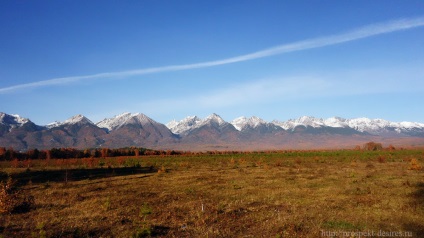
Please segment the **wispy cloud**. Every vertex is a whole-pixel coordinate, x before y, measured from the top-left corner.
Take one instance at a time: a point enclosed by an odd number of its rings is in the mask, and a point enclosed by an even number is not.
[[[133,105],[135,111],[141,108],[150,115],[173,114],[187,109],[197,112],[205,110],[209,112],[226,108],[242,107],[247,105],[262,104],[271,102],[301,99],[312,97],[316,97],[328,91],[332,87],[331,82],[314,76],[298,76],[294,77],[286,77],[266,79],[260,79],[243,83],[243,84],[232,85],[205,92],[199,94],[179,96],[169,98],[157,99],[140,103]]]
[[[327,99],[331,98],[335,101],[346,96],[371,95],[379,95],[389,93],[424,92],[424,83],[421,76],[416,72],[422,72],[422,65],[400,67],[403,70],[382,68],[378,69],[359,69],[327,73],[309,73],[308,75],[282,76],[274,78],[259,79],[227,86],[191,95],[176,96],[137,103],[131,106],[130,110],[138,111],[142,107],[144,112],[150,115],[174,115],[180,112],[188,113],[206,111],[206,112],[221,111],[227,109],[233,110],[237,108],[248,107],[255,105],[266,105],[272,103],[279,103],[282,105],[295,103],[296,101],[308,99]],[[400,85],[399,81],[400,77],[405,78]]]
[[[230,107],[245,104],[249,104],[262,103],[271,101],[289,99],[308,97],[326,90],[330,86],[328,82],[317,77],[301,76],[295,77],[287,77],[276,79],[265,79],[253,81],[224,88],[214,91],[206,95],[200,95],[194,100],[201,108],[213,108]]]
[[[369,25],[361,28],[356,29],[340,34],[317,38],[310,39],[282,45],[248,54],[238,56],[219,60],[191,64],[179,65],[174,65],[159,67],[139,69],[126,71],[101,73],[90,75],[57,78],[30,83],[0,88],[0,94],[9,93],[24,89],[30,89],[45,86],[65,84],[82,80],[89,80],[105,78],[123,78],[131,76],[173,71],[189,70],[199,68],[204,68],[240,62],[252,60],[280,54],[322,47],[343,43],[383,34],[424,26],[424,17],[409,18]]]

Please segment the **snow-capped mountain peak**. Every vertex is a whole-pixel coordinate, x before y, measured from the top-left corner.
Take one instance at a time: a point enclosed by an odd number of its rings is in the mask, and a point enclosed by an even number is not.
[[[179,121],[173,120],[166,124],[166,125],[173,133],[178,134],[183,134],[188,131],[192,129],[194,127],[199,123],[201,122],[201,119],[196,116],[189,116]]]
[[[109,130],[112,130],[122,125],[127,120],[131,117],[131,113],[127,112],[120,114],[115,116],[111,118],[106,118],[101,121],[96,123],[97,126],[101,128],[105,128]]]
[[[165,124],[166,127],[171,130],[177,126],[178,126],[179,122],[176,120],[174,119]]]
[[[332,118],[325,119],[324,122],[325,125],[330,127],[343,128],[347,127],[349,126],[346,119],[339,117],[330,117]]]
[[[255,128],[259,126],[260,125],[266,124],[267,122],[260,118],[255,116],[253,116],[249,118],[242,116],[243,117],[239,117],[233,120],[231,123],[238,131],[240,131],[247,127]]]
[[[320,118],[317,118],[309,116],[303,116],[296,120],[295,121],[296,124],[300,124],[313,127],[316,128],[320,127],[325,126],[324,120]]]
[[[62,122],[55,121],[47,125],[47,128],[52,128],[61,126],[66,125],[84,124],[90,124],[94,125],[94,123],[86,117],[80,114],[73,116],[70,118]]]
[[[236,118],[230,123],[239,131],[241,131],[248,122],[248,119],[244,116]]]
[[[347,120],[348,126],[356,130],[363,132],[375,132],[380,130],[385,127],[390,127],[391,122],[382,119],[378,119],[360,118],[354,118],[356,119],[351,119]]]
[[[173,133],[181,135],[187,134],[189,132],[194,129],[199,128],[206,125],[213,124],[217,124],[218,126],[222,126],[229,123],[224,120],[218,115],[214,113],[203,119],[198,118],[200,117],[194,116],[190,116],[185,118],[180,121],[173,120],[166,124],[166,125]]]
[[[85,123],[94,124],[93,122],[84,116],[80,114],[76,115],[64,121],[63,124],[70,124]]]
[[[24,118],[16,114],[11,114],[11,115],[1,112],[0,113],[0,124],[4,125],[8,127],[10,132],[13,128],[17,128],[20,127],[29,122],[30,122],[30,120],[26,118]]]
[[[141,124],[141,125],[154,122],[152,119],[141,113],[134,113],[126,112],[111,118],[107,118],[95,124],[101,128],[105,128],[111,131],[121,127],[124,125],[129,124]]]
[[[21,117],[20,115],[16,114],[11,114],[11,115],[1,112],[0,113],[0,124],[13,124],[19,126],[20,126],[30,121],[29,120],[29,119]]]
[[[220,116],[214,113],[212,114],[204,119],[205,120],[202,120],[201,124],[205,123],[214,122],[219,124],[217,125],[221,125],[220,126],[227,123],[227,122],[223,120]]]
[[[13,114],[12,116],[14,117],[16,122],[21,125],[25,124],[25,123],[29,122],[29,119],[21,117],[21,116],[17,114]]]
[[[154,120],[144,114],[140,113],[133,113],[135,114],[131,114],[131,117],[130,115],[129,120],[125,121],[128,123],[142,124],[143,125],[145,124],[154,122]]]
[[[218,115],[214,113],[207,117],[197,122],[192,128],[198,128],[207,125],[215,124],[219,126],[220,127],[226,124],[228,124],[229,123],[224,120]]]
[[[282,121],[273,121],[274,124],[281,127],[286,130],[292,130],[298,126],[307,126],[315,128],[317,128],[325,126],[325,123],[323,119],[309,116],[303,116],[297,119],[289,119],[291,120],[280,122]]]

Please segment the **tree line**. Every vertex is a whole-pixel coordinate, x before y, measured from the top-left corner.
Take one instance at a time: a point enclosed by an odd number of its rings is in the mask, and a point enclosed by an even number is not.
[[[197,155],[202,154],[211,155],[238,154],[261,153],[290,153],[299,151],[304,152],[304,150],[279,150],[257,151],[209,151],[199,152],[171,150],[156,150],[139,147],[130,147],[113,149],[109,148],[95,148],[82,150],[74,148],[53,148],[46,150],[31,149],[26,151],[17,151],[10,147],[11,148],[0,147],[0,161],[12,160],[45,159],[55,159],[88,158],[102,158],[109,157],[132,156],[148,156],[157,155],[161,156],[178,155]],[[392,145],[384,149],[381,143],[369,142],[361,146],[355,146],[354,150],[372,151],[387,150],[396,150]],[[307,150],[310,151],[321,151],[319,150]]]
[[[82,150],[73,148],[54,148],[46,150],[31,149],[26,151],[17,151],[11,148],[0,147],[0,160],[12,160],[16,159],[20,160],[35,159],[59,159],[82,158],[101,158],[108,157],[131,156],[156,155],[172,155],[181,154],[185,152],[170,150],[155,150],[143,148],[135,147],[121,148],[117,149],[103,148],[86,149]]]

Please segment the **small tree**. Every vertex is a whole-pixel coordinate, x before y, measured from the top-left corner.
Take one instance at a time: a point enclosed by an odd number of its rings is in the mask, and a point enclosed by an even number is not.
[[[390,144],[387,149],[390,151],[393,151],[397,149],[392,145]]]
[[[368,142],[363,145],[363,149],[369,151],[373,151],[382,150],[383,148],[382,144],[380,143],[372,142]]]
[[[51,151],[49,150],[45,150],[46,156],[46,158],[44,159],[48,160],[52,159]]]
[[[3,156],[4,158],[4,154],[6,154],[6,148],[4,147],[0,147],[0,159],[4,159]]]
[[[101,157],[103,157],[104,158],[109,156],[109,152],[110,152],[109,148],[102,148],[101,153]]]

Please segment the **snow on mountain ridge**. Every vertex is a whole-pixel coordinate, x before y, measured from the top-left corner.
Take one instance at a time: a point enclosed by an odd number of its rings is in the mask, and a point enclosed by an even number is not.
[[[230,123],[239,131],[240,131],[248,124],[248,120],[245,116],[241,116],[241,117],[236,118],[232,121]]]
[[[194,116],[190,116],[183,119],[179,121],[173,120],[167,123],[166,126],[175,134],[183,135],[194,129],[199,128],[206,125],[215,123],[219,126],[222,126],[228,123],[215,113],[214,113],[203,119],[198,118],[200,117]]]
[[[48,128],[52,128],[61,126],[66,125],[85,124],[90,124],[94,125],[94,123],[86,117],[80,114],[73,116],[70,118],[62,122],[56,121],[48,124],[47,127]]]
[[[404,130],[420,129],[424,129],[424,125],[423,123],[411,122],[392,122],[382,119],[357,118],[356,119],[352,119],[348,120],[347,119],[349,127],[362,132],[377,132],[388,129],[389,128],[393,128],[397,131],[400,132]]]
[[[385,120],[379,119],[360,118],[357,118],[353,119],[347,120],[348,126],[356,130],[363,132],[367,132],[376,131],[381,129],[390,125],[390,122]]]
[[[332,117],[324,120],[324,124],[327,126],[338,128],[344,128],[349,127],[349,126],[346,119],[338,117]]]
[[[176,120],[174,119],[165,124],[166,127],[172,131],[172,129],[178,126],[179,122]]]
[[[316,128],[326,126],[325,121],[322,119],[309,116],[303,116],[297,119],[290,119],[287,121],[278,121],[274,120],[272,123],[278,126],[279,126],[285,130],[293,130],[295,127],[300,126],[308,126]]]
[[[2,124],[7,126],[10,128],[7,130],[11,131],[12,129],[21,127],[25,124],[29,122],[30,122],[30,120],[21,116],[17,114],[11,114],[11,115],[1,112],[0,113],[0,124]]]
[[[132,115],[130,112],[125,112],[123,113],[110,118],[106,118],[101,121],[96,123],[97,126],[101,128],[105,128],[109,130],[109,131],[119,127],[121,125]]]
[[[240,131],[249,126],[253,128],[257,128],[260,124],[261,125],[268,123],[262,119],[255,116],[253,116],[249,118],[242,116],[243,117],[239,117],[230,122],[238,131]]]
[[[93,122],[84,116],[80,114],[76,115],[64,121],[63,124],[70,124],[85,123],[94,124]]]
[[[325,124],[324,120],[320,118],[316,118],[311,116],[303,116],[298,119],[295,120],[295,124],[300,125],[305,125],[315,127],[315,128],[325,126]]]
[[[402,121],[404,122],[399,122],[398,124],[404,128],[408,129],[419,128],[424,128],[424,123],[410,122]]]
[[[200,120],[197,116],[189,116],[179,121],[173,120],[165,125],[175,134],[183,134],[188,131],[190,130],[200,122],[201,122],[201,118]]]
[[[220,126],[221,126],[227,123],[225,120],[224,120],[218,115],[214,113],[204,119],[200,121],[196,127],[198,127],[202,126],[211,122],[215,122],[216,123]]]
[[[26,123],[30,121],[29,119],[19,116],[21,115],[15,114],[9,114],[11,115],[1,112],[0,113],[0,123],[3,124],[14,124],[18,126],[21,126]]]
[[[122,126],[128,124],[136,123],[143,124],[151,123],[155,122],[152,119],[145,115],[141,113],[134,113],[126,112],[111,118],[107,118],[95,124],[101,128],[105,128],[111,131],[121,127]]]
[[[350,128],[360,132],[368,133],[378,135],[386,133],[404,133],[408,134],[423,133],[424,129],[424,123],[412,122],[405,121],[399,122],[393,122],[382,119],[372,119],[364,117],[349,119],[338,117],[333,117],[325,119],[308,116],[303,116],[296,119],[292,119],[285,121],[273,121],[269,123],[259,117],[253,116],[249,118],[243,116],[236,118],[230,122],[227,122],[218,115],[214,113],[203,119],[196,116],[189,116],[180,121],[173,120],[166,124],[166,127],[170,129],[174,134],[184,134],[192,130],[211,123],[220,127],[229,123],[235,127],[238,131],[242,131],[245,127],[256,128],[261,125],[268,124],[277,126],[289,131],[294,129],[299,126],[304,126],[316,128],[326,127],[339,128]],[[98,127],[107,129],[110,131],[118,128],[126,124],[155,124],[156,122],[142,113],[134,113],[126,112],[110,118],[106,118],[103,120],[95,123]],[[11,115],[0,112],[0,124],[5,125],[10,129],[20,127],[31,120],[15,114]],[[82,115],[76,115],[62,122],[54,122],[47,125],[47,128],[52,128],[64,125],[85,124],[94,124],[91,120]]]
[[[30,121],[29,120],[29,119],[21,117],[20,115],[16,114],[12,114],[13,117],[15,117],[15,121],[19,124],[22,125]]]
[[[405,132],[416,129],[424,129],[424,124],[415,122],[391,122],[383,119],[357,118],[350,119],[346,119],[339,117],[333,117],[326,119],[316,118],[314,117],[304,116],[297,119],[291,119],[287,121],[273,121],[272,123],[276,125],[281,127],[286,130],[293,130],[298,126],[308,126],[316,128],[324,127],[343,128],[351,128],[356,130],[360,132],[366,132],[372,134],[378,134],[382,132],[386,131],[392,128],[399,133]]]
[[[325,119],[312,117],[313,116],[303,116],[296,119],[290,119],[286,121],[279,121],[275,120],[269,123],[282,128],[285,130],[293,130],[298,126],[307,126],[315,128],[327,127],[338,128],[351,128],[360,132],[364,132],[372,134],[378,134],[389,128],[393,128],[397,133],[408,132],[415,129],[420,130],[424,130],[424,124],[415,122],[392,122],[382,119],[357,118],[349,119],[338,117],[333,117]],[[186,118],[180,121],[173,120],[166,125],[174,134],[183,134],[191,130],[202,126],[212,121],[216,122],[220,126],[226,123],[218,114],[213,114],[204,119],[200,119],[194,116]],[[249,118],[242,116],[231,121],[230,123],[239,131],[248,126],[255,128],[262,124],[267,124],[268,122],[255,116]],[[197,119],[189,123],[193,118]]]

